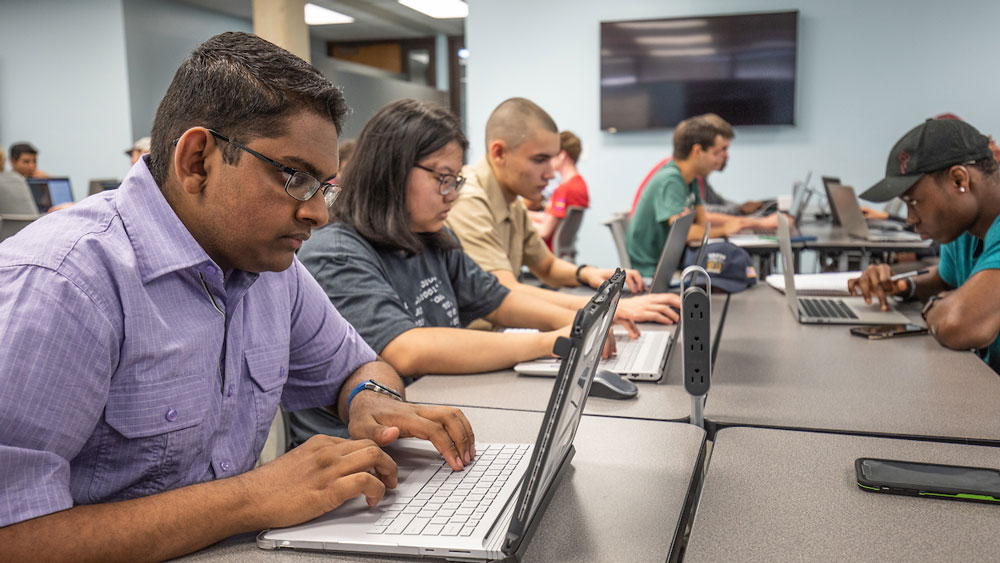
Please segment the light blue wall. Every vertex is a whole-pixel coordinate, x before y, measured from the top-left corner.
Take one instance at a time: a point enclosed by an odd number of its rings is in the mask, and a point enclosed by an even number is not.
[[[181,63],[194,48],[214,35],[228,31],[254,32],[250,19],[243,19],[168,0],[123,0],[128,68],[128,82],[131,104],[132,138],[149,136],[156,109]]]
[[[579,261],[610,266],[617,260],[608,230],[600,223],[615,211],[629,208],[636,187],[652,165],[671,152],[670,131],[609,134],[599,129],[599,25],[600,21],[788,10],[800,10],[796,116],[795,127],[738,127],[726,172],[711,176],[713,185],[728,198],[739,200],[789,193],[792,182],[807,173],[840,175],[844,182],[864,189],[882,176],[889,149],[904,132],[927,117],[953,111],[986,133],[1000,132],[1000,118],[995,110],[1000,74],[994,68],[995,49],[991,42],[1000,20],[1000,2],[985,0],[940,1],[934,0],[671,0],[577,0],[504,0],[471,0],[467,25],[470,158],[477,159],[484,153],[484,125],[489,114],[500,101],[513,96],[528,97],[549,111],[561,129],[573,129],[584,141],[584,156],[579,166],[591,189],[591,207],[581,228]]]
[[[132,143],[121,0],[95,0],[84,2],[69,0],[4,0],[0,6],[0,140],[5,152],[13,142],[28,140],[39,149],[39,168],[51,174],[70,176],[77,199],[86,194],[90,177],[123,177],[130,163],[122,151]]]

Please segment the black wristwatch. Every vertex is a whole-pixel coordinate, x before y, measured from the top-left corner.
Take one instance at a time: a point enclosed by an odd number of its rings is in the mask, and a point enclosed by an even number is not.
[[[580,264],[577,268],[575,274],[576,281],[582,286],[588,285],[582,280],[580,275],[583,268],[588,267],[588,264]]]
[[[922,309],[921,315],[926,323],[927,315],[936,303],[944,298],[939,295],[930,296]]]

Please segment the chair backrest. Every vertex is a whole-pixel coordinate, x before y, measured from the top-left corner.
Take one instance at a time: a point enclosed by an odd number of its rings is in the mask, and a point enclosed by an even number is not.
[[[584,212],[586,208],[579,206],[568,206],[564,217],[557,226],[552,239],[553,254],[557,257],[574,262],[577,253],[576,248],[577,235],[583,218]]]
[[[0,213],[6,214],[31,215],[38,215],[38,207],[36,203],[26,180],[16,173],[0,172]]]
[[[0,172],[0,220],[0,241],[5,239],[15,234],[34,220],[39,217],[38,209],[26,180],[22,177],[14,173]]]
[[[610,230],[618,253],[620,266],[627,269],[631,268],[631,262],[627,251],[626,242],[627,229],[629,220],[628,212],[621,212],[614,215],[604,223]]]

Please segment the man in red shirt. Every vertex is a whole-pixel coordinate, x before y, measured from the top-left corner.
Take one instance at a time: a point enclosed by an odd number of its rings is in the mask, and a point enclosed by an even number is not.
[[[573,133],[569,131],[561,131],[560,136],[560,153],[553,158],[553,166],[562,179],[562,183],[557,187],[550,199],[544,215],[539,214],[539,219],[536,223],[536,227],[540,235],[551,250],[553,237],[557,227],[566,214],[567,209],[571,206],[589,207],[589,196],[587,186],[575,165],[582,151],[580,139]]]

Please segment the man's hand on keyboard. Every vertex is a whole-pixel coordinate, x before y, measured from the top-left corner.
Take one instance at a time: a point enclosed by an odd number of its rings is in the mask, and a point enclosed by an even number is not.
[[[677,311],[680,307],[680,298],[674,293],[653,293],[620,299],[615,315],[615,322],[626,320],[633,323],[644,322],[657,322],[663,324],[674,324],[680,319]],[[629,325],[624,325],[628,331],[636,337],[638,336],[638,328],[633,333],[634,323],[630,329]]]
[[[449,407],[422,405],[398,401],[375,393],[363,393],[356,396],[352,403],[348,428],[350,434],[353,438],[370,439],[382,446],[390,444],[400,437],[414,437],[430,441],[455,471],[462,470],[475,456],[475,439],[471,425],[460,409]]]
[[[234,478],[245,482],[248,498],[258,510],[261,519],[254,527],[261,528],[291,526],[312,519],[330,511],[351,499],[363,494],[369,506],[373,506],[381,500],[387,488],[395,488],[397,484],[397,467],[394,461],[371,440],[349,440],[323,435],[317,435],[272,462]]]

